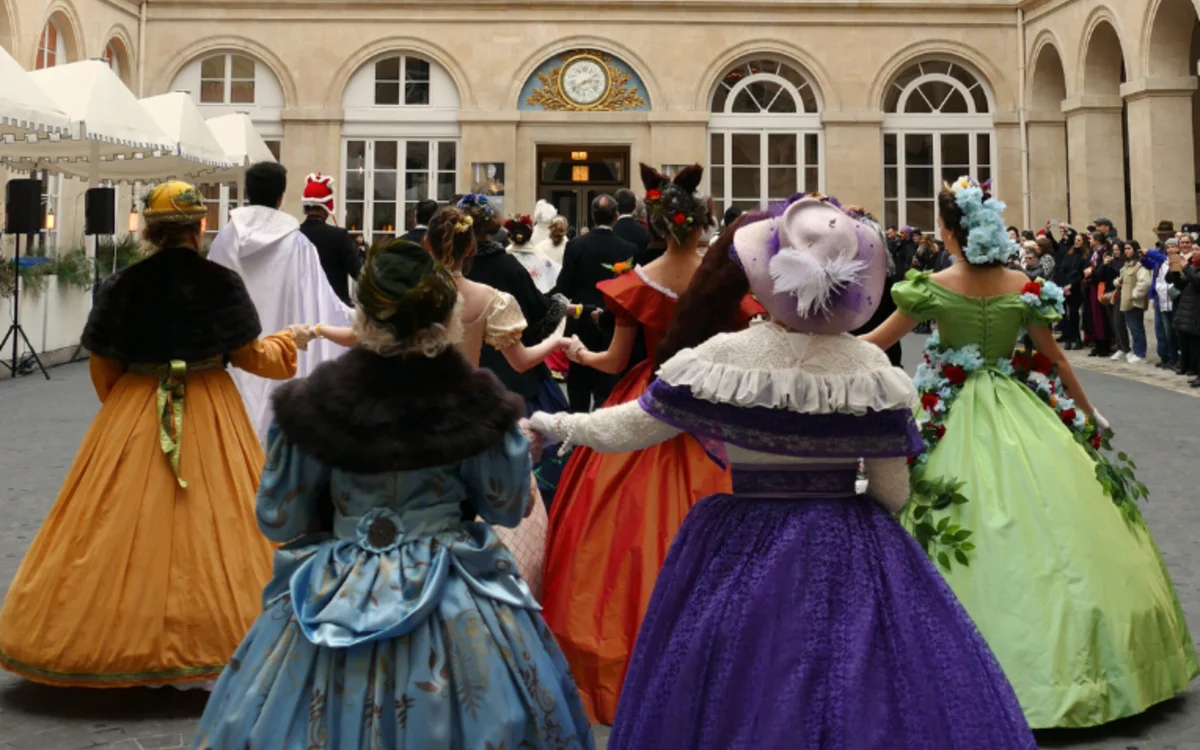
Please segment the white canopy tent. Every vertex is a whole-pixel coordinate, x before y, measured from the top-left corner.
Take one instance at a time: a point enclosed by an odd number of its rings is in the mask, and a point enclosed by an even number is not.
[[[255,128],[249,115],[242,113],[233,113],[212,118],[206,121],[208,128],[235,167],[207,178],[211,182],[236,182],[238,186],[237,196],[245,196],[244,176],[246,168],[253,164],[261,162],[276,162],[275,157]]]
[[[66,113],[58,108],[20,64],[0,47],[0,104],[0,154],[6,153],[7,144],[18,142],[25,144],[34,141],[76,137],[79,132],[78,123],[73,123]]]
[[[179,91],[139,100],[142,106],[156,123],[177,145],[177,155],[161,157],[168,160],[175,159],[179,164],[179,171],[171,175],[192,178],[203,175],[205,182],[221,181],[213,177],[238,168],[238,164],[230,157],[211,131],[205,119],[188,94]]]
[[[150,116],[107,64],[93,59],[40,70],[27,74],[50,100],[71,119],[82,123],[79,140],[7,144],[0,146],[0,154],[19,168],[46,169],[85,179],[95,187],[102,179],[117,181],[154,180],[180,173],[181,165],[178,159],[159,159],[164,156],[178,156],[178,146]]]

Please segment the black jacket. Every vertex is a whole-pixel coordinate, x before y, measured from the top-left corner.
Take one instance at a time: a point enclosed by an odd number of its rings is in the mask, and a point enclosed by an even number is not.
[[[352,237],[346,230],[333,226],[314,216],[310,216],[300,225],[300,230],[317,249],[322,267],[332,288],[342,301],[349,305],[353,305],[349,292],[349,279],[357,278],[362,268],[362,257]]]
[[[597,228],[584,236],[571,240],[565,248],[563,266],[557,281],[556,290],[562,294],[572,303],[590,305],[606,309],[603,296],[596,288],[597,284],[615,277],[614,271],[604,267],[627,261],[635,255],[636,247],[619,237],[610,228]],[[612,330],[610,325],[598,326],[592,323],[590,317],[586,317],[567,326],[572,333],[577,334],[588,349],[595,352],[606,351],[611,340]]]
[[[634,260],[639,265],[645,265],[660,256],[661,252],[651,257],[649,249],[651,242],[651,236],[648,229],[631,216],[618,218],[613,227],[613,231],[617,236],[635,246]]]
[[[422,246],[427,232],[427,227],[419,226],[405,232],[401,237],[401,239],[413,242]]]
[[[1181,290],[1181,294],[1175,302],[1173,324],[1175,330],[1195,336],[1200,336],[1200,267],[1188,264],[1180,271],[1169,272],[1166,277],[1166,281]]]
[[[470,280],[489,286],[514,296],[526,320],[527,326],[522,336],[522,344],[532,347],[552,335],[566,314],[566,303],[561,297],[544,295],[538,290],[526,268],[502,246],[494,242],[481,243],[465,276]],[[536,397],[540,384],[552,376],[544,363],[531,368],[523,373],[517,373],[508,363],[503,354],[492,347],[484,345],[480,359],[480,366],[491,370],[508,389],[527,399]]]
[[[1083,277],[1084,268],[1087,267],[1087,261],[1082,254],[1069,252],[1060,258],[1056,264],[1053,281],[1064,289],[1072,288],[1072,295],[1076,295],[1073,299],[1078,300],[1078,295]]]

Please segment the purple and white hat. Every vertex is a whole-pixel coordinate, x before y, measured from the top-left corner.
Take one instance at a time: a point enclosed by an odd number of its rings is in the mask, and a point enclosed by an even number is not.
[[[833,334],[852,331],[867,323],[881,302],[886,278],[886,245],[877,225],[845,211],[833,200],[820,197],[795,198],[781,211],[770,218],[745,225],[735,233],[731,251],[746,273],[752,291],[764,307],[773,317],[794,330],[808,333]]]

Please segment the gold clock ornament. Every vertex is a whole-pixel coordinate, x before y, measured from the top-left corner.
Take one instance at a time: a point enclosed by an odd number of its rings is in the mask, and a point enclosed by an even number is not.
[[[562,64],[551,68],[549,72],[537,74],[541,85],[531,94],[526,103],[550,111],[617,111],[637,109],[646,105],[635,86],[628,85],[633,75],[613,66],[611,56],[595,51],[575,51],[561,55]]]

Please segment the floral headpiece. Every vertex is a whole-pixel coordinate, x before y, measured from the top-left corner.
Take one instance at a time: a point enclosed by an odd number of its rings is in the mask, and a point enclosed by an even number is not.
[[[503,227],[515,245],[524,245],[531,239],[533,228],[533,221],[531,217],[527,215],[519,215],[504,222]]]
[[[479,211],[483,219],[486,221],[494,220],[497,213],[495,208],[486,195],[480,194],[467,194],[461,198],[457,204],[458,208],[467,210],[472,209]]]
[[[509,219],[504,222],[503,226],[505,230],[511,233],[515,230],[517,230],[519,225],[532,229],[533,225],[533,221],[531,217],[527,215],[519,215]]]
[[[1019,246],[1009,238],[1003,215],[1005,203],[994,199],[972,178],[963,175],[954,184],[943,187],[954,194],[956,204],[963,213],[962,226],[968,233],[967,245],[962,248],[967,261],[973,264],[984,265],[1007,262],[1019,253]]]
[[[703,175],[703,167],[697,164],[685,167],[672,180],[645,164],[641,164],[641,179],[646,190],[645,201],[651,231],[661,238],[669,232],[681,244],[693,229],[707,227],[712,223],[710,207],[707,200],[696,193]]]

